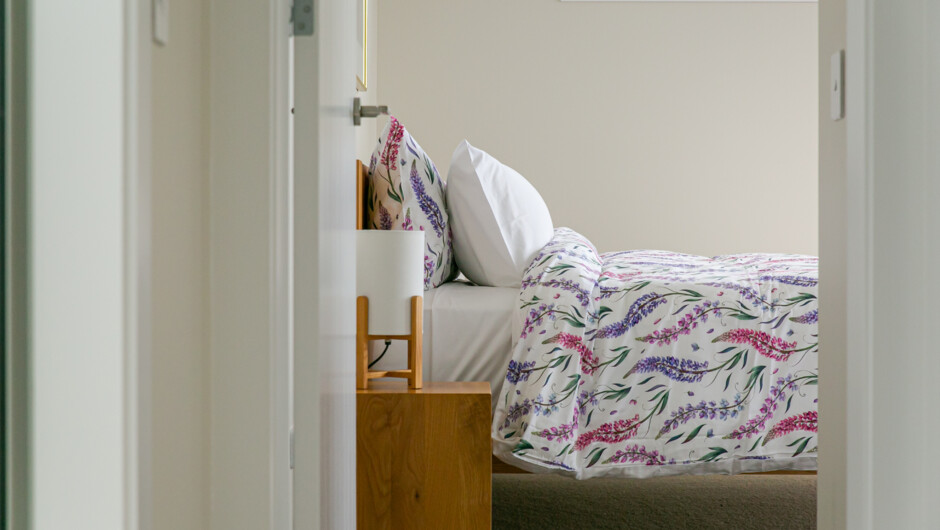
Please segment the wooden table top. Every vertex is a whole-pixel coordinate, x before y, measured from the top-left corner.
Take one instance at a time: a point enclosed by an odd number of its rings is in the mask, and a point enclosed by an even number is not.
[[[422,389],[409,389],[406,380],[371,380],[369,384],[369,389],[365,390],[357,389],[357,394],[482,394],[491,395],[491,390],[488,382],[425,382]]]

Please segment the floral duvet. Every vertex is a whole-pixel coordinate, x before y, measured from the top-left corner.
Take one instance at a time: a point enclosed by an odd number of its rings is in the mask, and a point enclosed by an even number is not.
[[[561,228],[525,271],[520,298],[521,335],[513,353],[496,407],[492,432],[495,454],[503,460],[531,471],[554,471],[582,478],[597,476],[641,477],[687,473],[727,473],[816,468],[817,439],[817,257],[774,254],[741,254],[710,258],[669,252],[646,250],[599,254],[590,242],[570,229]]]

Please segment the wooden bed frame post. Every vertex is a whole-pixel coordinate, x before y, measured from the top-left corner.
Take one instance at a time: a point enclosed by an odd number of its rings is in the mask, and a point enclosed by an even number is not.
[[[409,388],[420,390],[423,386],[422,356],[423,328],[423,296],[414,296],[411,300],[411,332],[406,335],[369,335],[368,327],[369,302],[367,296],[358,296],[357,301],[357,312],[356,369],[357,389],[368,390],[368,382],[372,379],[388,377],[407,379]],[[370,340],[404,340],[408,342],[408,368],[404,370],[382,371],[368,370],[369,358],[368,348]]]
[[[369,361],[368,357],[369,353],[368,348],[369,344],[368,327],[368,298],[360,295],[357,299],[357,318],[356,353],[356,380],[358,389],[368,389],[368,365]]]
[[[408,379],[410,388],[420,389],[423,385],[423,361],[422,357],[423,351],[423,297],[417,296],[413,296],[411,302],[411,333],[408,343],[408,367],[411,373]]]

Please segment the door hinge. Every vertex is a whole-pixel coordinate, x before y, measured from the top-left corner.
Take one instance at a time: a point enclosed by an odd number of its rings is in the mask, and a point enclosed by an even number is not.
[[[295,36],[308,36],[313,35],[314,29],[314,0],[294,0],[291,10],[291,19],[293,34]]]
[[[289,465],[291,470],[295,469],[294,468],[295,458],[295,453],[294,446],[295,448],[294,437],[294,429],[295,428],[291,427],[289,433]]]

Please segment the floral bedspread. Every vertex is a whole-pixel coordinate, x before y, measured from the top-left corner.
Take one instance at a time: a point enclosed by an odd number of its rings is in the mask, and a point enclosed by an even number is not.
[[[599,255],[592,243],[570,229],[558,228],[553,239],[532,262],[523,279],[520,301],[522,332],[515,347],[497,403],[492,432],[495,454],[508,463],[534,471],[555,471],[581,478],[609,475],[639,477],[688,473],[730,473],[792,469],[815,469],[817,441],[817,257],[775,254],[739,254],[712,258],[660,251],[640,250]]]

